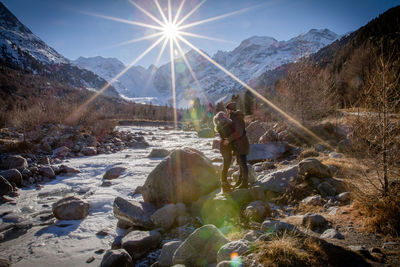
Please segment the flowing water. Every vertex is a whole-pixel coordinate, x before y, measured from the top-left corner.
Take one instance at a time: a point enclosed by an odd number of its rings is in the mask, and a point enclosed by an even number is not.
[[[120,231],[116,226],[117,222],[113,215],[113,202],[116,196],[131,199],[141,199],[141,195],[133,195],[133,191],[137,186],[142,185],[150,172],[162,159],[151,159],[147,157],[153,147],[172,149],[186,146],[200,150],[209,158],[215,157],[219,154],[211,149],[212,139],[197,138],[197,133],[172,130],[162,130],[152,127],[140,127],[127,126],[118,128],[119,130],[136,132],[140,131],[144,133],[146,140],[150,143],[150,147],[143,149],[128,149],[112,154],[105,154],[89,157],[76,158],[65,160],[63,164],[80,169],[80,173],[67,176],[60,176],[38,189],[34,187],[26,188],[19,190],[20,195],[16,205],[4,204],[0,206],[0,214],[11,212],[17,215],[24,220],[35,220],[41,214],[50,214],[52,204],[62,197],[68,194],[74,194],[80,196],[90,203],[90,213],[84,220],[58,221],[54,224],[49,226],[35,226],[17,238],[0,243],[0,257],[8,259],[17,266],[74,266],[98,266],[104,254],[94,252],[100,249],[109,249],[111,244]],[[116,165],[126,167],[126,172],[118,178],[111,181],[112,185],[108,187],[102,187],[102,177],[107,169]],[[104,228],[109,234],[104,237],[95,234]],[[95,261],[86,264],[86,260],[94,255]]]

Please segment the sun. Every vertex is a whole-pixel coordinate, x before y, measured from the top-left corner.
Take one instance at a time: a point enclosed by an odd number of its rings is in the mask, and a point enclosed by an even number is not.
[[[177,39],[175,38],[179,36],[179,29],[177,25],[171,22],[169,22],[162,27],[163,29],[162,31],[164,36],[169,39]]]

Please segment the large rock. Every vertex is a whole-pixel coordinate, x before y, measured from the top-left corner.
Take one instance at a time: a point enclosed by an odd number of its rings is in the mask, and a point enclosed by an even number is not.
[[[169,150],[161,148],[153,148],[149,155],[147,156],[150,158],[163,158],[168,156],[170,152],[169,151]]]
[[[208,224],[201,227],[195,230],[178,248],[175,253],[173,257],[173,264],[183,264],[189,266],[206,266],[211,263],[217,263],[217,255],[218,251],[221,247],[230,241],[213,225]]]
[[[328,182],[321,182],[317,187],[318,190],[323,197],[328,197],[335,196],[336,191],[335,187],[334,187]]]
[[[242,240],[233,241],[226,244],[222,246],[219,250],[217,254],[217,262],[227,261],[231,260],[231,257],[232,253],[237,253],[239,257],[250,250],[249,242],[246,240],[242,239]]]
[[[70,151],[70,149],[69,148],[65,146],[60,146],[62,147],[59,147],[53,150],[52,157],[55,158],[61,158],[67,156]]]
[[[218,187],[219,178],[210,160],[205,157],[202,153],[194,149],[188,148],[184,148],[175,150],[167,157],[155,167],[149,175],[144,183],[142,193],[144,201],[160,206],[170,203],[184,202],[185,204],[194,202],[201,196],[209,193]]]
[[[39,169],[39,173],[45,177],[52,179],[54,179],[56,176],[54,170],[49,166],[44,166]]]
[[[252,121],[246,128],[246,134],[249,140],[249,143],[252,144],[257,143],[261,136],[268,130],[268,126],[266,123],[258,121]]]
[[[292,224],[287,222],[272,220],[266,220],[262,223],[261,227],[261,231],[266,232],[272,232],[291,231],[295,231],[298,229]]]
[[[83,154],[86,156],[93,156],[97,154],[97,149],[94,147],[86,147],[82,149],[81,152]]]
[[[263,177],[259,177],[258,183],[259,183],[261,187],[265,190],[268,190],[279,193],[284,192],[290,186],[290,182],[297,178],[299,169],[297,165],[293,166],[291,166],[268,174]]]
[[[0,172],[0,175],[4,177],[9,183],[13,184],[13,183],[18,187],[22,187],[22,174],[16,169],[11,169],[4,171]]]
[[[107,251],[104,256],[100,265],[100,267],[130,267],[134,266],[134,263],[131,257],[126,251],[122,249],[117,249],[119,250],[107,250]]]
[[[151,219],[154,224],[156,227],[160,227],[165,229],[169,229],[173,224],[174,223],[177,216],[177,209],[175,204],[167,204],[161,208],[156,211],[152,216],[151,214]]]
[[[320,228],[325,226],[327,222],[325,218],[322,215],[318,214],[310,213],[308,213],[302,216],[302,225],[311,229],[313,229]]]
[[[260,222],[266,217],[267,213],[267,209],[263,201],[257,200],[259,201],[254,201],[249,204],[244,211],[244,215],[249,221],[253,221]]]
[[[278,141],[278,133],[273,129],[269,129],[259,138],[258,143],[265,144],[270,143],[268,142],[273,142]]]
[[[322,238],[335,239],[344,239],[344,236],[339,232],[335,229],[333,228],[329,229],[328,229],[323,232],[320,237]]]
[[[263,144],[250,144],[250,151],[248,155],[247,156],[247,161],[252,163],[257,162],[269,160],[275,160],[282,156],[288,150],[288,146],[286,142],[269,142],[271,143]]]
[[[178,248],[183,242],[181,241],[172,241],[165,243],[162,248],[160,256],[158,260],[158,264],[161,266],[172,266],[173,264],[173,256],[175,252]]]
[[[6,195],[12,192],[13,192],[13,187],[4,177],[0,176],[0,196]]]
[[[114,216],[122,223],[128,226],[141,227],[141,228],[150,229],[154,226],[150,218],[151,215],[156,211],[156,207],[151,204],[147,203],[130,200],[126,200],[120,197],[116,197],[114,201],[113,208]]]
[[[203,138],[213,138],[215,136],[215,132],[210,128],[204,128],[198,131],[198,137]]]
[[[127,234],[122,240],[122,248],[126,250],[133,259],[138,259],[145,255],[147,252],[158,247],[161,241],[161,234],[156,231],[132,231]]]
[[[5,157],[0,161],[0,169],[5,169],[3,170],[12,169],[24,169],[28,167],[28,164],[26,159],[19,155],[9,155]]]
[[[63,198],[55,203],[52,210],[55,217],[61,220],[79,220],[85,218],[89,213],[89,207],[90,207],[89,203],[76,196],[69,196],[71,197],[67,197]]]
[[[323,164],[318,160],[314,158],[309,158],[302,160],[299,164],[299,174],[307,177],[328,178],[332,176],[331,169],[327,166]]]
[[[108,180],[110,180],[118,178],[126,169],[125,167],[121,167],[117,166],[118,167],[113,167],[106,171],[107,172],[103,175],[103,179]]]
[[[300,202],[307,205],[312,205],[317,206],[322,204],[323,202],[321,195],[315,195],[307,197]]]

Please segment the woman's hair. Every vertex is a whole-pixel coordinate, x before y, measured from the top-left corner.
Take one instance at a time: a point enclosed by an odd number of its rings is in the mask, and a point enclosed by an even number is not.
[[[224,124],[228,124],[232,122],[224,116],[226,112],[220,111],[213,117],[213,121],[215,128],[214,128],[216,132],[218,132],[218,128],[224,123]]]

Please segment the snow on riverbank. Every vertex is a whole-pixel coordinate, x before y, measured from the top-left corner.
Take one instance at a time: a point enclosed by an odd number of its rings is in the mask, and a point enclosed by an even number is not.
[[[117,221],[113,215],[113,202],[116,196],[127,198],[141,198],[140,194],[132,196],[134,190],[137,186],[142,185],[150,172],[162,159],[151,159],[147,157],[153,147],[172,149],[187,146],[197,149],[205,153],[210,158],[217,156],[211,149],[211,139],[198,139],[196,132],[168,131],[148,127],[142,128],[128,126],[130,127],[119,127],[120,130],[139,131],[146,133],[145,137],[151,146],[144,149],[127,149],[114,154],[103,154],[91,157],[85,157],[66,160],[64,164],[79,169],[81,173],[68,176],[59,176],[54,180],[46,184],[39,190],[33,187],[22,189],[16,205],[4,204],[0,206],[0,214],[12,211],[29,219],[39,212],[50,211],[53,203],[67,194],[73,194],[78,195],[90,203],[90,211],[89,216],[82,220],[70,221],[58,221],[55,225],[35,227],[29,229],[27,233],[15,239],[0,243],[0,257],[8,259],[17,266],[98,266],[103,255],[94,253],[100,249],[107,250],[117,234]],[[116,165],[128,168],[126,172],[118,178],[111,181],[112,185],[108,187],[102,187],[102,178],[106,170]],[[109,234],[105,236],[95,235],[104,228]],[[92,256],[96,257],[92,263],[87,264],[86,260]]]

